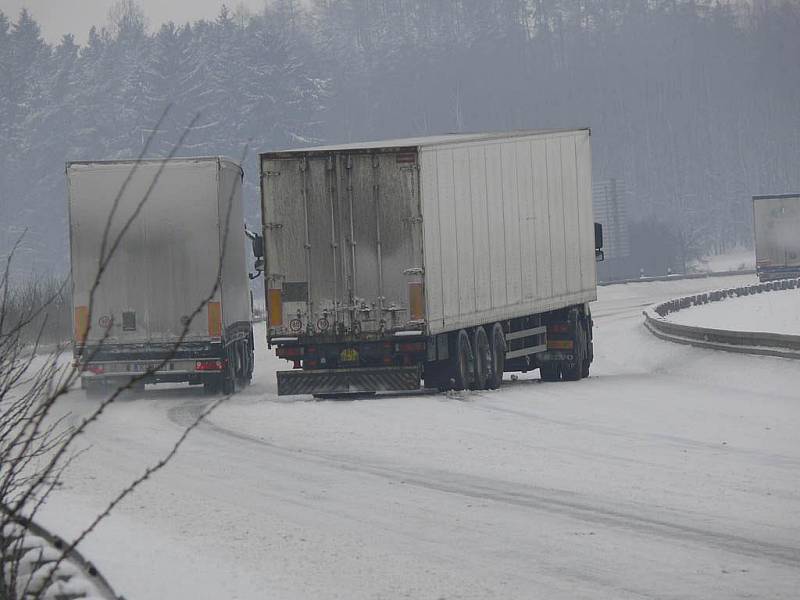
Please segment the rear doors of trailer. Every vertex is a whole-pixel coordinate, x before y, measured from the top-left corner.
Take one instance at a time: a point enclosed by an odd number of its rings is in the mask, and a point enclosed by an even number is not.
[[[386,148],[367,151],[344,151],[264,154],[261,159],[262,194],[266,257],[266,281],[270,338],[301,333],[316,335],[375,333],[412,326],[424,318],[420,295],[422,276],[422,239],[416,148]]]
[[[72,163],[68,166],[71,260],[77,342],[105,340],[106,344],[145,344],[175,341],[185,330],[185,342],[219,336],[227,321],[249,321],[249,299],[242,228],[241,169],[233,163],[214,158],[161,161],[125,161]],[[209,306],[188,323],[193,312],[209,298]],[[103,271],[93,295],[92,291],[100,267]],[[220,270],[223,242],[227,250]],[[222,239],[227,221],[229,229],[227,239]],[[222,276],[219,287],[215,290],[218,273]]]

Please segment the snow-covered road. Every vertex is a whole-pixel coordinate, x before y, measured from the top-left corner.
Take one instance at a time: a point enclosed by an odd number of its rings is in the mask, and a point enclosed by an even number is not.
[[[601,288],[594,310],[596,326],[596,359],[590,379],[573,383],[540,383],[536,374],[505,382],[502,391],[452,395],[396,396],[354,401],[313,401],[275,397],[274,370],[286,366],[261,347],[254,385],[222,406],[206,425],[194,433],[175,460],[122,505],[81,548],[129,600],[176,598],[432,598],[796,598],[800,575],[800,361],[712,352],[658,341],[641,326],[643,306],[691,292],[752,282],[752,275],[719,279],[640,283]],[[93,447],[70,469],[66,484],[47,506],[43,521],[65,535],[73,534],[123,486],[168,450],[183,428],[209,401],[187,389],[150,391],[115,405],[85,438]],[[63,402],[76,416],[87,413],[94,404],[77,391]]]

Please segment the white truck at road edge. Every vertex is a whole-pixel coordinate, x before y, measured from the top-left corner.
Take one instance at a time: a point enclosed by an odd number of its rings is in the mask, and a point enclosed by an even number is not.
[[[253,338],[241,195],[242,169],[235,163],[222,157],[160,160],[74,162],[67,164],[75,359],[82,367],[82,386],[89,392],[98,392],[120,385],[171,382],[203,384],[208,391],[229,393],[250,381],[253,369]],[[93,292],[102,255],[110,257]]]
[[[753,196],[755,250],[756,254],[756,268],[760,281],[765,281],[800,276],[800,194],[782,194]]]

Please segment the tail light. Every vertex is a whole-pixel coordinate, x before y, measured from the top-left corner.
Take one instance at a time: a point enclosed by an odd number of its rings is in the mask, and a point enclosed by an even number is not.
[[[282,287],[272,287],[267,290],[267,305],[269,326],[274,327],[278,327],[283,325]]]
[[[103,366],[99,365],[94,365],[88,364],[85,366],[85,370],[92,373],[96,375],[100,375],[104,374],[105,371]]]
[[[397,344],[397,351],[407,353],[422,353],[426,351],[426,347],[425,342],[420,341],[418,342],[409,342]]]
[[[208,333],[210,337],[221,337],[222,329],[222,323],[221,306],[220,302],[209,302],[207,306],[208,312]]]
[[[225,367],[228,361],[224,360],[206,360],[196,361],[195,370],[198,371],[222,371]]]
[[[304,348],[300,346],[279,346],[276,350],[276,355],[280,358],[290,358],[299,357],[303,356],[304,352]]]
[[[77,306],[74,310],[74,334],[76,342],[81,344],[85,343],[88,334],[89,324],[88,306]]]

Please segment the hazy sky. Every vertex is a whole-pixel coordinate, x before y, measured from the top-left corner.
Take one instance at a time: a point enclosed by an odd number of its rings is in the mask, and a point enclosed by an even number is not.
[[[74,33],[78,42],[84,42],[91,25],[106,25],[109,8],[114,4],[114,0],[0,0],[0,11],[4,12],[12,21],[16,20],[18,13],[23,7],[28,9],[42,28],[43,38],[56,43],[64,33]],[[231,8],[242,5],[252,10],[260,10],[264,4],[263,0],[137,0],[146,12],[151,30],[159,27],[161,23],[172,20],[180,24],[198,19],[216,17],[223,2]]]

